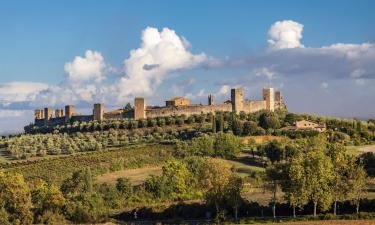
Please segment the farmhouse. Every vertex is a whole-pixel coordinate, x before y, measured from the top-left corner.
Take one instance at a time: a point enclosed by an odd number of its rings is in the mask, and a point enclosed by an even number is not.
[[[301,121],[296,121],[294,125],[294,128],[298,130],[298,129],[303,130],[315,130],[320,132],[324,132],[326,130],[326,126],[324,123],[323,125],[313,122],[306,120],[299,120]]]

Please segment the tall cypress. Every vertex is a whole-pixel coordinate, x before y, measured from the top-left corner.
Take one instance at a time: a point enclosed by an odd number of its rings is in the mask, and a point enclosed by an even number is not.
[[[211,120],[212,124],[212,132],[215,133],[216,133],[216,119],[215,115],[212,115],[211,119],[212,121]]]
[[[219,127],[219,131],[223,132],[224,130],[224,116],[222,112],[220,115],[220,121],[219,119],[220,123],[219,121],[220,126]]]

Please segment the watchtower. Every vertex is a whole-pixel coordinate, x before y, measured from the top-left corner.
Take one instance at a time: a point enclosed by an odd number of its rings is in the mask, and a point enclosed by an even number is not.
[[[93,119],[96,120],[100,121],[103,120],[104,116],[104,104],[100,103],[96,103],[95,105],[94,103],[93,115]]]
[[[214,105],[214,97],[211,93],[208,97],[208,105]]]
[[[44,108],[44,124],[47,125],[48,125],[49,120],[52,118],[52,109],[50,108]]]
[[[70,121],[71,117],[75,114],[75,109],[74,105],[66,105],[65,108],[65,121],[66,123]]]
[[[145,99],[140,97],[136,97],[134,101],[134,119],[145,119],[146,117],[146,106]]]
[[[56,109],[55,112],[55,118],[59,118],[64,117],[64,110],[62,109]]]
[[[275,104],[274,97],[275,99],[274,90],[273,88],[272,88],[263,88],[263,100],[266,101],[266,109],[272,111],[273,113]]]
[[[243,89],[241,88],[237,88],[235,89],[231,89],[231,97],[232,111],[238,114],[239,113],[242,111],[243,111]]]
[[[275,101],[278,102],[282,102],[283,100],[283,96],[281,91],[275,91]]]
[[[42,109],[36,109],[34,112],[35,120],[45,119],[44,118],[44,110]]]

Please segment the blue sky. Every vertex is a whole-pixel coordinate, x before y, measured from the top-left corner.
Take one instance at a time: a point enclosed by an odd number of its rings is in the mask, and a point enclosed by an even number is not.
[[[375,60],[375,12],[375,1],[230,1],[223,1],[63,1],[59,2],[43,1],[0,1],[0,111],[0,117],[6,118],[6,123],[0,121],[0,130],[9,130],[16,124],[17,130],[32,117],[31,109],[46,104],[57,107],[68,101],[84,108],[96,101],[105,100],[111,103],[109,107],[115,107],[133,98],[132,94],[148,96],[150,104],[161,104],[163,99],[176,95],[186,95],[196,102],[205,102],[207,93],[217,93],[219,99],[226,100],[225,86],[244,86],[248,98],[260,98],[260,88],[269,84],[283,91],[292,111],[354,117],[375,117],[374,90],[375,67],[369,61]],[[174,32],[176,37],[186,40],[180,60],[167,66],[162,59],[153,59],[152,69],[145,73],[129,69],[140,60],[135,56],[131,57],[130,50],[142,49],[142,38],[145,30],[156,33],[146,27],[156,28],[161,35],[164,27]],[[87,50],[92,51],[93,59],[103,64],[83,73],[74,62],[76,57],[87,58]],[[158,47],[157,54],[155,49],[148,50],[153,57],[173,56],[174,52],[166,52]],[[272,47],[270,41],[291,41],[287,47]],[[290,39],[278,39],[278,34],[292,31],[297,33]],[[278,21],[293,21],[293,23],[280,23],[275,29],[275,36],[270,36],[270,28]],[[135,90],[133,80],[145,79],[144,87]],[[57,88],[69,93],[64,97],[50,91]],[[64,67],[71,62],[70,70]],[[123,62],[129,58],[128,66]],[[113,88],[121,82],[121,87]],[[75,94],[75,89],[83,91]],[[144,61],[149,56],[142,56]],[[7,94],[9,89],[14,94]]]

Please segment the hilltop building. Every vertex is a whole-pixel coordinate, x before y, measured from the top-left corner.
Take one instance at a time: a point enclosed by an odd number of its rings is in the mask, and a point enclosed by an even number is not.
[[[79,115],[75,113],[75,107],[72,105],[65,106],[65,111],[62,109],[56,109],[54,117],[53,116],[51,108],[37,109],[35,111],[35,125],[38,126],[50,125],[48,126],[61,125],[78,121],[94,121],[124,119],[141,119],[170,116],[201,114],[221,112],[234,112],[238,113],[242,112],[249,113],[264,110],[274,111],[276,109],[281,109],[286,108],[281,92],[279,91],[274,92],[274,88],[265,88],[262,90],[263,96],[262,100],[248,100],[244,99],[243,88],[237,88],[235,89],[231,89],[231,94],[230,99],[222,103],[215,103],[213,94],[208,96],[208,105],[196,104],[192,104],[189,99],[182,97],[178,97],[167,100],[165,106],[147,106],[145,98],[140,97],[136,97],[134,101],[134,108],[130,109],[120,109],[108,112],[104,112],[104,104],[100,103],[94,104],[92,115]]]
[[[293,129],[298,130],[314,130],[320,132],[324,132],[326,129],[326,125],[324,124],[322,125],[311,121],[305,120],[299,120],[301,121],[296,121],[294,125]]]
[[[166,105],[167,107],[170,106],[184,106],[191,105],[191,101],[189,99],[182,97],[176,97],[166,101]]]

